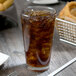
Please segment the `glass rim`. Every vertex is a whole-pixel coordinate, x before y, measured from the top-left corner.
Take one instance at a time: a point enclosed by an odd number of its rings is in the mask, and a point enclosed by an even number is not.
[[[56,14],[56,10],[54,8],[46,6],[27,6],[21,11],[26,11],[24,10],[31,8],[29,9],[39,8],[37,9],[43,8],[44,11],[44,9],[51,10],[48,12],[53,11],[53,14]]]

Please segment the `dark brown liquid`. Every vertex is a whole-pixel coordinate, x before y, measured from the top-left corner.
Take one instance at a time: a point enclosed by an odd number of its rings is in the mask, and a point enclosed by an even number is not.
[[[48,66],[48,65],[50,61],[51,50],[52,44],[53,34],[54,28],[54,24],[55,20],[53,15],[51,14],[49,13],[51,12],[41,11],[35,11],[31,13],[29,11],[28,14],[26,12],[25,15],[26,13],[29,17],[22,17],[22,27],[23,33],[24,45],[26,54],[26,58],[27,64],[33,67],[44,67]]]

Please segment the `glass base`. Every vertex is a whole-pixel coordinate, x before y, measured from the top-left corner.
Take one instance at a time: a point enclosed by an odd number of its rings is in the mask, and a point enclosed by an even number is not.
[[[36,72],[43,72],[49,69],[49,66],[43,67],[33,67],[28,65],[28,69]]]

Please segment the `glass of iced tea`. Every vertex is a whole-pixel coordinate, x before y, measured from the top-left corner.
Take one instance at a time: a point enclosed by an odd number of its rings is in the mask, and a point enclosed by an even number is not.
[[[26,57],[26,61],[29,69],[40,72],[47,70],[49,67],[50,60],[51,54],[52,43],[53,37],[54,28],[55,20],[56,13],[55,9],[51,8],[52,7],[37,6],[29,6],[27,7],[22,11],[21,16],[22,28],[23,36],[24,48]]]

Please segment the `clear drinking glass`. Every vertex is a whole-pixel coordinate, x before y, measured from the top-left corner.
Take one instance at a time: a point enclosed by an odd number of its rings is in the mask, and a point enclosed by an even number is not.
[[[26,56],[26,61],[29,69],[36,71],[42,72],[43,71],[47,70],[49,67],[50,58],[51,54],[52,42],[53,38],[54,26],[56,13],[55,9],[51,8],[52,7],[37,6],[28,6],[22,11],[21,16],[22,28],[23,36],[24,48]]]

